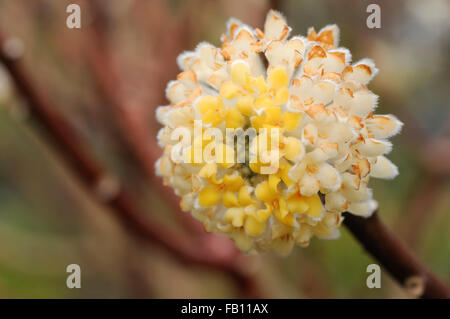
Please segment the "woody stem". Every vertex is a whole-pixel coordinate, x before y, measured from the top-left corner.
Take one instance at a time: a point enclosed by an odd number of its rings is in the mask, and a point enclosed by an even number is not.
[[[344,213],[344,224],[361,244],[367,252],[371,254],[377,261],[381,263],[384,267],[393,277],[397,281],[403,286],[407,285],[411,279],[417,279],[422,286],[417,297],[426,298],[450,298],[450,289],[448,285],[431,272],[418,260],[407,246],[391,231],[381,222],[376,211],[371,217],[365,218],[353,215],[349,213]]]

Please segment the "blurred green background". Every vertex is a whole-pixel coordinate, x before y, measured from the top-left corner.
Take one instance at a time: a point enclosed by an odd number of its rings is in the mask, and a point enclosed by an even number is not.
[[[221,0],[215,1],[110,0],[101,2],[109,23],[109,40],[124,83],[124,92],[131,99],[147,106],[142,112],[155,129],[153,110],[164,102],[164,87],[177,73],[176,56],[184,50],[192,50],[199,41],[208,41],[218,46],[228,18],[234,16],[252,26],[261,28],[268,8],[276,4],[287,18],[293,35],[302,34],[312,25],[317,29],[335,22],[341,29],[340,45],[349,48],[355,61],[365,57],[373,58],[380,71],[369,87],[381,97],[377,113],[393,113],[405,123],[402,133],[393,139],[394,148],[389,157],[399,167],[400,175],[392,181],[372,181],[374,196],[379,202],[381,218],[404,240],[428,267],[446,281],[450,282],[450,58],[450,2],[446,0],[372,1],[351,0],[335,1],[316,0],[294,1]],[[182,265],[158,247],[141,243],[129,234],[111,214],[80,186],[78,180],[65,166],[29,115],[26,104],[15,92],[0,66],[0,297],[5,298],[170,298],[237,297],[236,289],[229,278],[213,270]],[[8,35],[16,37],[24,45],[25,64],[42,89],[55,100],[59,108],[99,159],[123,179],[143,207],[150,207],[158,219],[169,225],[176,223],[172,214],[124,150],[124,142],[113,123],[110,109],[100,99],[86,60],[86,30],[92,21],[88,1],[32,0],[0,0],[0,29]],[[367,264],[376,263],[343,227],[341,239],[334,241],[313,240],[308,249],[296,247],[290,257],[282,258],[269,254],[252,257],[254,270],[266,296],[276,298],[408,298],[407,294],[383,271],[381,289],[367,289]],[[82,30],[71,30],[66,27],[66,6],[71,3],[81,4]],[[82,289],[66,288],[66,265],[78,263],[82,270]],[[381,29],[366,28],[366,6],[375,2],[381,6]],[[167,67],[156,72],[163,62]]]

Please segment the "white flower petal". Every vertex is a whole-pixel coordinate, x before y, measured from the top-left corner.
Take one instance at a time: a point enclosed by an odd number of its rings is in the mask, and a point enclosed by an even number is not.
[[[375,178],[390,179],[392,179],[398,175],[398,170],[397,166],[390,161],[390,160],[383,156],[378,156],[372,165],[372,167],[370,175]]]

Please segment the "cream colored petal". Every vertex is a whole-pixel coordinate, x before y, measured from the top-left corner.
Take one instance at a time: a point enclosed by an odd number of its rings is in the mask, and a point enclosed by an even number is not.
[[[313,233],[310,227],[302,224],[300,227],[300,229],[295,232],[294,235],[294,236],[296,243],[302,247],[306,247],[309,246],[310,240],[313,235]]]
[[[311,146],[315,145],[318,140],[318,130],[317,126],[312,123],[308,123],[303,129],[301,138],[302,142],[305,146]]]
[[[290,40],[287,43],[281,40],[277,40],[271,41],[268,45],[266,49],[265,54],[269,63],[269,67],[284,67],[290,79],[293,74],[295,69],[301,62],[303,60],[304,48],[303,40],[297,37]]]
[[[183,101],[188,97],[189,93],[189,92],[181,82],[177,81],[171,81],[167,86],[166,92],[166,96],[169,101],[173,104],[176,104]]]
[[[354,81],[363,85],[367,85],[374,76],[378,73],[378,69],[375,66],[374,62],[369,59],[364,59],[351,66],[347,67],[343,72],[344,79],[347,81]]]
[[[349,111],[350,114],[355,115],[359,117],[365,117],[377,107],[378,99],[377,95],[368,90],[361,90],[354,93],[354,96],[350,104]]]
[[[371,197],[372,195],[371,190],[367,188],[368,187],[364,184],[360,184],[362,185],[357,190],[348,188],[346,188],[342,190],[342,194],[351,202],[358,202],[365,201]]]
[[[404,124],[394,116],[389,114],[390,115],[376,115],[369,117],[365,120],[367,127],[369,131],[375,138],[380,139],[386,138],[390,137],[399,133],[403,125]]]
[[[359,189],[361,185],[361,181],[359,176],[355,173],[345,172],[341,174],[342,184],[344,185],[346,189],[354,190],[358,190]]]
[[[330,211],[335,212],[344,212],[348,207],[349,202],[341,192],[331,192],[325,195],[325,208]]]
[[[363,202],[352,202],[349,204],[348,211],[353,214],[359,216],[366,217],[370,217],[374,212],[377,208],[378,206],[377,202],[371,199]]]
[[[318,179],[308,174],[305,174],[301,179],[299,183],[299,189],[300,193],[304,196],[311,196],[316,195],[319,191],[320,185]]]
[[[314,99],[315,103],[320,103],[326,105],[333,101],[336,89],[336,85],[330,81],[319,81],[313,85],[312,94],[312,98]]]
[[[341,178],[339,172],[333,167],[329,164],[327,163],[323,163],[319,166],[315,176],[321,185],[319,186],[327,191],[334,191],[338,190],[341,186]]]
[[[397,166],[390,161],[390,160],[383,156],[378,156],[372,165],[371,173],[370,174],[372,177],[386,179],[391,179],[397,176],[398,174],[398,170]]]
[[[317,34],[314,28],[309,28],[308,31],[308,40],[313,41],[320,42],[325,48],[330,49],[337,47],[339,43],[340,31],[337,25],[333,24],[334,25],[328,25],[323,28],[322,28]]]
[[[285,19],[282,14],[274,10],[270,10],[266,18],[264,29],[264,33],[266,41],[277,40],[282,40],[287,38],[291,30],[291,29],[287,24]]]
[[[344,70],[345,67],[348,63],[351,58],[351,56],[350,52],[346,49],[334,49],[336,50],[331,50],[327,52],[327,57],[324,63],[323,69],[325,73],[329,73],[333,72],[340,73]]]
[[[374,157],[385,154],[389,153],[392,149],[392,143],[388,141],[384,140],[380,140],[368,138],[369,139],[364,139],[364,141],[359,142],[356,144],[356,148],[360,153],[362,156],[369,157]]]

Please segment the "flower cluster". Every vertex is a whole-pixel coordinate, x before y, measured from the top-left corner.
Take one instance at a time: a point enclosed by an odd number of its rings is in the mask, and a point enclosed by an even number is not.
[[[351,65],[351,55],[347,49],[338,47],[339,30],[336,25],[327,26],[318,33],[311,27],[306,38],[299,36],[289,37],[291,29],[279,12],[269,11],[263,30],[254,29],[232,18],[227,25],[227,33],[222,36],[222,48],[206,43],[199,44],[195,51],[182,53],[177,60],[182,72],[168,85],[166,93],[171,105],[158,107],[157,119],[163,126],[157,138],[165,151],[156,165],[157,173],[182,197],[181,207],[203,223],[207,230],[225,234],[231,237],[241,250],[253,252],[274,250],[281,254],[288,254],[294,245],[307,246],[313,236],[324,239],[338,238],[342,215],[346,211],[361,216],[370,216],[377,207],[368,184],[370,177],[391,179],[398,174],[397,169],[385,156],[392,148],[387,138],[399,132],[402,123],[391,115],[374,115],[378,97],[368,89],[367,85],[377,72],[373,62],[367,58]],[[228,128],[254,129],[257,135],[249,138],[248,147],[235,146],[234,152],[246,152],[244,163],[203,162],[199,163],[174,161],[171,155],[177,144],[183,154],[191,154],[192,144],[199,142],[190,138],[173,138],[173,131],[181,127],[194,132],[194,122],[202,120],[199,138],[203,149],[213,142],[213,138],[202,133],[208,128],[216,128],[224,132]],[[258,155],[255,161],[250,161],[248,155],[256,144],[271,139],[261,133],[262,129],[275,129],[280,131],[277,143],[279,149],[276,169],[269,174],[262,172],[269,164]]]

